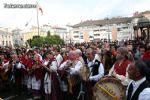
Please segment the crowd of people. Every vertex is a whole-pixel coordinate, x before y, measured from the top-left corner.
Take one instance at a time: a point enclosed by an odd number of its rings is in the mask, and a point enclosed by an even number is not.
[[[0,92],[7,90],[14,92],[16,94],[21,95],[21,93],[25,92],[32,96],[34,100],[41,100],[39,99],[46,100],[92,100],[93,96],[92,89],[96,83],[104,77],[106,78],[112,76],[116,78],[121,81],[122,85],[126,86],[126,96],[127,100],[150,100],[150,95],[149,97],[150,89],[150,83],[149,85],[150,77],[150,41],[136,40],[128,40],[130,41],[114,42],[109,42],[105,41],[75,44],[59,45],[44,45],[43,47],[29,48],[23,48],[19,47],[15,48],[5,47],[0,47]],[[83,67],[89,68],[88,79],[83,81],[82,75],[82,71]]]

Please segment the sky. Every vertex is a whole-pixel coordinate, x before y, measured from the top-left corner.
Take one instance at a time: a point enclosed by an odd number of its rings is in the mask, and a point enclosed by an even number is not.
[[[36,8],[30,8],[32,9],[26,8],[22,9],[20,8],[16,9],[10,8],[11,9],[5,8],[4,9],[4,4],[36,4],[36,1],[38,2],[43,11],[43,15],[40,14],[40,11],[39,14],[39,23],[40,25],[45,24],[49,24],[53,26],[57,26],[64,27],[69,24],[72,25],[80,23],[82,21],[103,19],[107,17],[110,18],[118,16],[132,16],[134,12],[139,11],[137,12],[142,12],[148,10],[150,10],[150,0],[4,0],[0,0],[0,27],[10,27],[27,28],[32,26],[33,25],[37,25],[37,12]],[[25,26],[28,21],[28,26]]]

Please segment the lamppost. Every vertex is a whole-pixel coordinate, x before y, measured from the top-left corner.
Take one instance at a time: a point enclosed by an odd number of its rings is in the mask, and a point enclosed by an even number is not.
[[[133,26],[133,22],[131,22],[130,25],[131,36],[131,40],[133,40],[133,35],[134,31]]]
[[[72,42],[72,28],[71,30],[72,26],[72,25],[67,24],[66,26],[68,27],[68,35],[70,37],[68,37],[70,45]]]
[[[108,32],[107,30],[108,34],[107,32],[107,38],[108,42],[110,42],[110,38],[109,29],[109,18],[107,16],[106,20],[106,24],[108,29],[107,28]]]

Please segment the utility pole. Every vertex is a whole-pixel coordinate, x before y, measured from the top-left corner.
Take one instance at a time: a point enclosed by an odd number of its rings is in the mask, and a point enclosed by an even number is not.
[[[107,32],[107,38],[108,42],[110,42],[110,38],[109,29],[109,20],[108,15],[106,19],[108,31]]]
[[[38,37],[39,35],[39,23],[38,10],[39,9],[38,6],[39,6],[38,3],[39,2],[35,2],[37,3],[37,20],[38,32]]]
[[[69,29],[69,30],[67,37],[68,37],[70,45],[72,43],[71,34],[71,29],[70,28],[72,28],[72,26],[68,24],[66,25]]]

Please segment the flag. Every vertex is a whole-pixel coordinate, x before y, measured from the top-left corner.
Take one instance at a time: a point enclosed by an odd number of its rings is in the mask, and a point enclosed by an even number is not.
[[[27,27],[31,21],[32,20],[32,16],[29,21],[26,22],[25,27]]]
[[[41,13],[42,16],[43,14],[43,10],[41,6],[37,3],[37,11],[38,9]]]
[[[41,11],[41,15],[43,15],[43,10],[39,5],[39,10]]]
[[[29,23],[27,22],[25,25],[25,27],[27,27]]]

